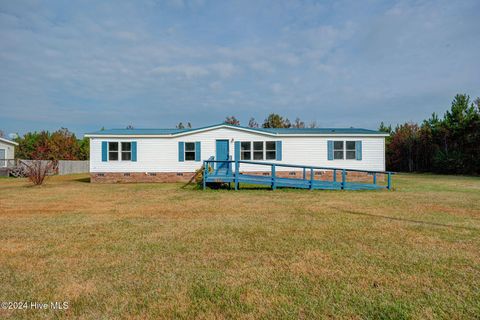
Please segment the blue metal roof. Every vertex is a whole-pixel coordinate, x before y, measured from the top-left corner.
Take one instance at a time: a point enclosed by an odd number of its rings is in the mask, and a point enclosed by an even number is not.
[[[383,134],[383,132],[373,130],[358,128],[253,128],[221,123],[223,124],[219,124],[198,128],[176,129],[107,129],[87,134],[90,135],[166,135],[173,135],[183,133],[196,131],[220,126],[224,126],[241,129],[257,131],[262,133],[279,134],[283,135],[286,134],[368,134]]]
[[[148,129],[144,128],[142,129],[107,129],[94,132],[87,134],[96,135],[170,135],[175,134],[186,131],[193,130],[191,129]]]
[[[278,134],[381,134],[382,132],[377,131],[373,130],[358,128],[262,128],[261,130]]]

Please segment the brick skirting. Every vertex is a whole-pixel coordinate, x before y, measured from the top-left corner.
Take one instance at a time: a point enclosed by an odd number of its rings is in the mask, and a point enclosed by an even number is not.
[[[90,173],[90,181],[94,183],[139,183],[144,182],[144,183],[167,182],[187,182],[193,177],[194,173],[190,172],[178,173],[174,172],[164,173],[166,172],[148,173],[144,173],[133,172],[131,173]]]
[[[177,182],[188,182],[193,177],[194,173],[190,172],[171,172],[167,173],[163,172],[149,173],[143,173],[134,172],[130,173],[90,173],[90,181],[93,183],[134,183]],[[355,172],[347,172],[347,181],[372,183],[373,178],[372,175],[362,172]],[[303,178],[303,171],[277,171],[276,173],[277,177],[288,178]],[[333,177],[333,171],[321,171],[319,170],[314,172],[314,179],[317,180],[332,181]],[[270,171],[266,172],[243,172],[241,173],[256,175],[270,175]],[[382,174],[377,174],[377,181],[381,182],[385,181],[385,176]],[[337,171],[337,181],[341,183],[341,171]],[[310,170],[307,170],[305,179],[310,180]]]

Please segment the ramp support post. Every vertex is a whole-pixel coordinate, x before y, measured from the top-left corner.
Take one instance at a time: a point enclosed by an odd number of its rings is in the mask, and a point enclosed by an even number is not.
[[[271,167],[271,171],[272,185],[272,190],[276,190],[276,167],[274,163]]]
[[[234,178],[235,190],[238,190],[239,188],[239,164],[238,159],[235,159],[235,174]]]
[[[208,162],[206,161],[204,161],[204,165],[203,180],[203,190],[206,190],[206,182],[208,171]]]
[[[314,169],[312,168],[310,168],[310,190],[313,190],[314,184]]]

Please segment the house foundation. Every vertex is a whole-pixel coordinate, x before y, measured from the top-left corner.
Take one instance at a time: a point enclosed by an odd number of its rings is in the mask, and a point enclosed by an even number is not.
[[[163,183],[186,182],[190,181],[193,177],[195,172],[137,172],[113,173],[90,173],[90,181],[93,183]],[[365,172],[360,172],[346,171],[346,177],[347,181],[372,183],[373,175]],[[314,180],[331,181],[333,180],[333,171],[314,170]],[[303,178],[303,171],[297,171],[277,171],[275,176],[283,178],[293,178],[298,179]],[[268,176],[272,173],[268,171],[261,172],[257,171],[254,172],[242,171],[243,174]],[[336,182],[342,182],[342,174],[341,170],[337,170],[336,175]],[[381,182],[385,181],[385,176],[382,174],[377,174],[377,182]],[[308,169],[305,173],[305,179],[310,181],[310,172]]]

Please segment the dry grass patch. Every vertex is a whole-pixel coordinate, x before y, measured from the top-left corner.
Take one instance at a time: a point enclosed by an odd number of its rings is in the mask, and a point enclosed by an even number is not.
[[[176,184],[99,185],[86,183],[84,175],[51,178],[41,187],[31,187],[25,179],[0,179],[0,283],[0,301],[70,301],[68,311],[0,311],[0,317],[20,319],[77,318],[85,319],[230,318],[340,318],[453,319],[478,317],[480,313],[480,178],[422,175],[399,175],[394,178],[395,192],[361,192],[281,190],[202,191],[181,188]]]

